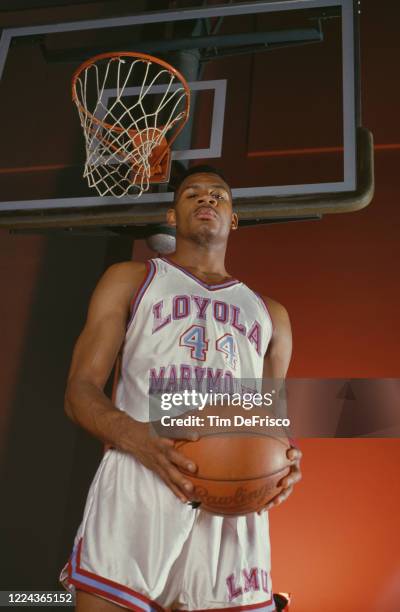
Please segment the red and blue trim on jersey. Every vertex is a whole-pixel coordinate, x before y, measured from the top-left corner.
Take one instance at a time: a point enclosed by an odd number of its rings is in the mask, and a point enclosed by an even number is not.
[[[199,610],[194,611],[196,612],[211,612],[215,611],[224,612],[232,612],[247,611],[270,612],[276,612],[276,608],[272,598],[267,601],[259,603],[246,605],[240,605],[229,607],[210,608]],[[175,612],[189,612],[188,610],[172,609]]]
[[[81,568],[81,559],[82,537],[75,547],[68,563],[68,581],[77,588],[93,594],[98,595],[136,612],[164,612],[164,609],[156,603],[143,595],[127,587]]]
[[[138,309],[140,303],[146,291],[150,285],[156,273],[156,264],[151,260],[146,261],[146,274],[141,284],[138,288],[131,301],[130,310],[130,318],[127,325],[127,329],[129,328],[133,320]]]
[[[208,284],[203,281],[196,276],[191,273],[185,268],[173,262],[165,256],[159,258],[164,261],[170,265],[176,268],[206,289],[212,291],[214,291],[230,287],[241,283],[242,282],[236,279],[229,280],[223,283],[215,284]]]

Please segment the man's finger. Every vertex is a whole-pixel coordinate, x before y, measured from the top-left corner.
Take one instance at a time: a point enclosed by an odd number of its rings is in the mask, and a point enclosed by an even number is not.
[[[302,478],[302,472],[298,469],[294,470],[293,469],[292,476],[293,481],[292,479],[293,484],[295,484],[301,480]]]
[[[286,500],[292,492],[294,487],[293,488],[293,485],[287,488],[278,495],[278,499],[277,501],[279,504]]]
[[[298,469],[292,469],[291,472],[280,481],[279,485],[285,489],[290,486],[292,486],[301,480],[302,476],[301,471]]]
[[[302,453],[300,450],[293,447],[291,447],[287,452],[287,456],[290,461],[299,461],[302,457]]]
[[[190,441],[198,441],[200,437],[200,434],[196,431],[190,432],[192,431],[187,431],[185,439],[186,439]]]
[[[166,456],[168,460],[177,466],[192,473],[196,472],[197,468],[196,464],[192,461],[185,457],[183,453],[175,449],[170,449],[166,452]]]
[[[286,489],[277,496],[273,501],[272,506],[277,506],[279,505],[287,499],[292,492],[293,488],[294,487],[289,487]]]
[[[277,506],[287,499],[292,492],[293,490],[293,486],[290,486],[271,500],[266,505],[259,513],[260,514],[263,512],[270,510],[272,507]]]
[[[172,482],[168,476],[168,473],[163,468],[159,468],[158,472],[160,476],[164,482],[182,503],[187,503],[189,500],[187,496]]]
[[[163,466],[166,471],[168,475],[169,480],[183,492],[186,496],[190,494],[193,490],[193,484],[170,462],[165,456]]]
[[[173,448],[175,443],[175,440],[169,438],[158,436],[155,440],[155,446],[161,450],[165,450],[167,448]]]
[[[194,428],[191,429],[186,427],[169,427],[168,430],[168,436],[160,436],[160,440],[169,440],[173,445],[177,440],[193,441],[197,441],[200,437],[199,432]],[[165,427],[160,430],[164,433],[167,428]]]
[[[294,484],[294,480],[292,475],[290,473],[289,475],[285,477],[280,481],[279,485],[284,489],[286,489]]]

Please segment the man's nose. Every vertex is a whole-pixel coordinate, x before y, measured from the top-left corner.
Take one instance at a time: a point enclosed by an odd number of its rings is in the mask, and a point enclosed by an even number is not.
[[[216,198],[213,195],[209,194],[204,194],[199,196],[197,201],[199,205],[203,204],[215,206],[217,202]]]

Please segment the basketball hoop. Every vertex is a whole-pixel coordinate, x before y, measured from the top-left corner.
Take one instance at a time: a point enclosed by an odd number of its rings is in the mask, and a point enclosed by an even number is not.
[[[165,61],[143,53],[126,52],[100,54],[86,61],[75,72],[72,79],[72,98],[77,107],[85,137],[86,155],[84,174],[90,187],[95,188],[101,196],[112,195],[118,197],[133,194],[139,196],[149,189],[150,184],[168,182],[171,160],[171,146],[188,119],[190,104],[190,91],[187,82],[179,72]]]

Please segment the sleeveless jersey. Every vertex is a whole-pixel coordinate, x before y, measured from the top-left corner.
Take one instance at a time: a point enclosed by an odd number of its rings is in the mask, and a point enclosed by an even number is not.
[[[238,381],[255,381],[262,379],[263,361],[272,333],[272,322],[265,304],[261,297],[239,280],[230,279],[224,283],[209,285],[166,258],[153,258],[147,262],[147,273],[131,303],[131,313],[122,350],[121,375],[117,384],[115,399],[116,405],[138,421],[149,421],[149,393],[172,393],[186,389],[202,390],[206,388],[215,392],[229,392]]]
[[[227,611],[250,609],[254,612],[276,612],[272,592],[268,513],[228,517],[218,516],[181,502],[154,471],[150,470],[131,454],[110,447],[103,457],[89,490],[82,520],[75,537],[72,554],[60,573],[60,581],[72,594],[78,588],[137,612],[157,612],[167,608],[180,612],[191,610]],[[261,379],[264,355],[271,337],[272,324],[262,299],[237,279],[214,285],[207,285],[180,267],[164,258],[154,258],[147,263],[147,273],[131,304],[131,314],[122,351],[121,374],[116,390],[115,404],[137,420],[149,421],[149,387],[170,392],[179,391],[180,386],[211,384],[214,390],[236,379]]]

